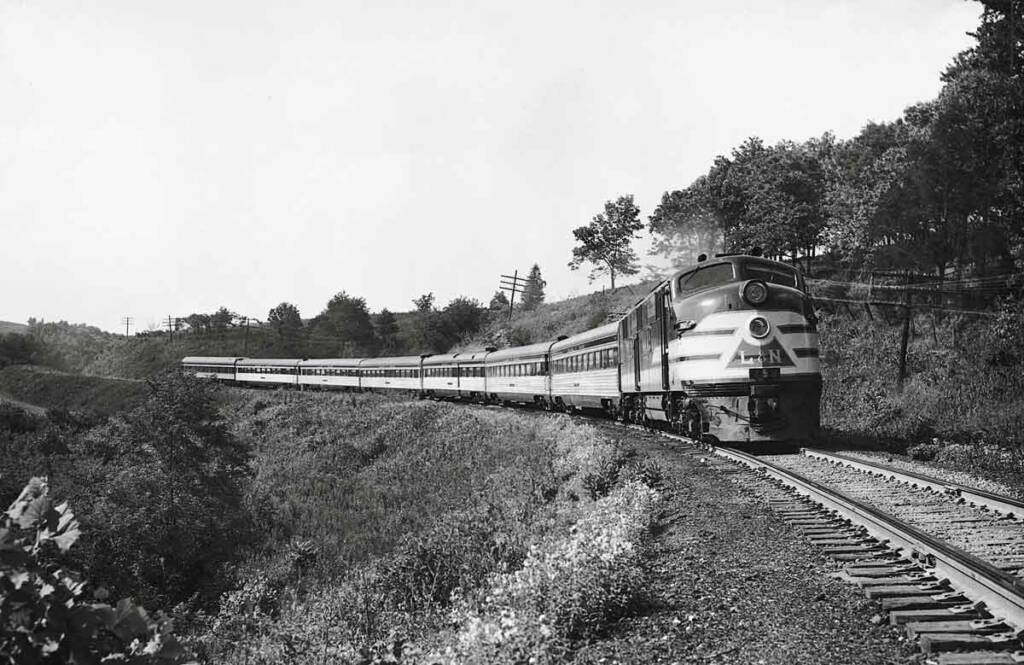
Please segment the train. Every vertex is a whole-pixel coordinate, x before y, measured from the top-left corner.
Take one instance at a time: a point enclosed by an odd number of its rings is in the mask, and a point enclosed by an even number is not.
[[[296,388],[403,391],[422,397],[457,399],[484,403],[525,404],[556,411],[591,410],[627,422],[663,428],[706,443],[800,442],[812,439],[819,430],[821,383],[817,318],[801,272],[793,266],[752,253],[702,255],[696,264],[678,271],[658,285],[617,320],[578,334],[524,346],[457,353],[372,358],[276,359],[233,357],[185,357],[180,368],[198,377],[241,385],[288,386]]]

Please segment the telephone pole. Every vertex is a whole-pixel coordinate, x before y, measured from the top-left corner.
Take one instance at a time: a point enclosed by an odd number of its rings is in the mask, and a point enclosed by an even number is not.
[[[518,270],[515,270],[513,276],[501,275],[500,291],[501,290],[510,292],[509,305],[509,312],[508,317],[511,321],[513,310],[513,306],[516,293],[523,293],[525,289],[526,279],[518,277]]]
[[[174,331],[177,326],[178,322],[178,318],[172,318],[169,314],[167,318],[167,323],[169,335],[169,343],[173,345],[173,335]]]
[[[125,337],[128,338],[129,334],[129,328],[133,320],[133,317],[127,316],[123,317],[122,321],[125,325]]]

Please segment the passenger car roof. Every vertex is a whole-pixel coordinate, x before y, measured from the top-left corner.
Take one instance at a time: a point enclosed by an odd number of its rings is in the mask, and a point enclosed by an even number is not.
[[[563,340],[556,342],[551,348],[552,353],[606,337],[610,337],[614,338],[617,336],[618,322],[613,322],[569,337]]]
[[[486,359],[486,363],[507,361],[517,359],[527,359],[536,357],[546,355],[551,347],[552,342],[549,341],[525,346],[512,347],[498,350],[488,355]]]

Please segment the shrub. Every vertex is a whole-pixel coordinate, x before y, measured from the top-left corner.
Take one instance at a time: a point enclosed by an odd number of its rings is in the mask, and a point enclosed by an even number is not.
[[[119,592],[139,596],[149,603],[172,605],[199,594],[199,601],[214,601],[225,585],[221,570],[252,538],[252,528],[243,504],[244,482],[250,473],[248,449],[229,432],[215,405],[214,388],[197,379],[171,374],[151,383],[151,394],[141,406],[94,429],[73,444],[74,468],[65,475],[63,485],[76,488],[77,499],[84,504],[83,521],[93,534],[80,556],[89,573]]]
[[[906,454],[913,459],[924,461],[931,461],[935,459],[941,448],[938,444],[932,443],[924,443],[908,447]]]
[[[568,535],[533,547],[520,570],[495,576],[488,588],[462,608],[461,628],[452,654],[458,662],[547,662],[560,659],[570,641],[597,634],[609,622],[627,613],[641,596],[645,578],[642,552],[645,536],[653,520],[657,494],[643,483],[630,482],[589,506]]]
[[[67,503],[54,505],[45,479],[33,478],[0,521],[0,659],[13,663],[90,663],[128,661],[139,665],[181,663],[188,659],[171,633],[171,623],[161,614],[151,618],[144,608],[124,599],[114,607],[86,600],[84,593],[88,584],[75,573],[60,565],[59,558],[80,538],[79,525]],[[98,589],[94,596],[101,600],[106,593]]]

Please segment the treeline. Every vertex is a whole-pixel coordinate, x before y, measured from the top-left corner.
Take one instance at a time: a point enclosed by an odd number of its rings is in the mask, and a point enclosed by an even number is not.
[[[936,99],[912,105],[893,122],[869,122],[857,136],[845,141],[828,134],[799,143],[788,140],[770,146],[753,136],[726,156],[717,157],[709,170],[686,188],[665,193],[648,222],[657,253],[684,264],[693,261],[698,253],[761,247],[767,255],[797,261],[824,252],[838,265],[926,272],[941,277],[952,271],[983,274],[1011,271],[1024,241],[1024,3],[1016,0],[981,0],[984,9],[973,47],[957,55],[942,75],[943,87]]]
[[[471,297],[457,297],[441,308],[432,292],[412,299],[413,311],[396,313],[385,308],[378,312],[371,312],[364,298],[341,291],[331,298],[321,312],[306,320],[297,306],[288,302],[283,302],[269,310],[265,320],[243,317],[223,306],[212,314],[195,313],[177,320],[177,332],[193,342],[208,341],[218,348],[224,347],[224,341],[240,355],[303,357],[354,357],[432,353],[444,352],[479,332],[490,322],[507,315],[510,300],[501,291],[497,291],[487,307]],[[546,284],[538,265],[533,265],[519,299],[514,305],[521,311],[533,310],[544,301]],[[152,331],[142,336],[165,336],[168,331]]]

